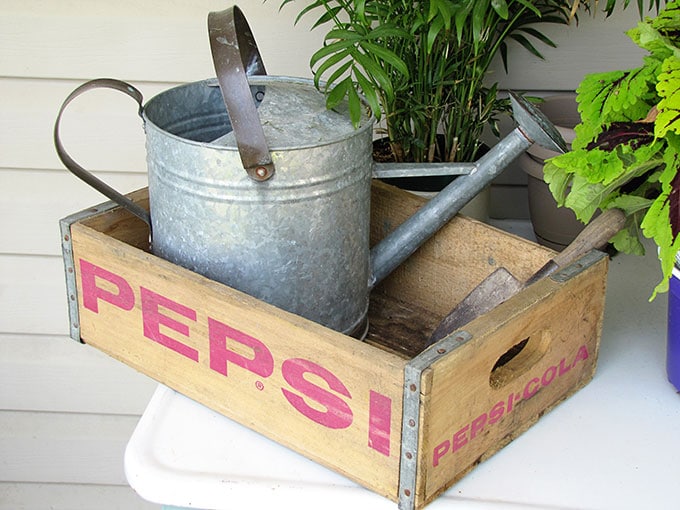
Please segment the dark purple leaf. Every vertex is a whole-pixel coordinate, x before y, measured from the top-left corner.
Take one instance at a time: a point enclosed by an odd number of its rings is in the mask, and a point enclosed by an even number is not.
[[[669,201],[670,209],[669,213],[670,217],[670,221],[674,242],[680,230],[680,172],[677,172],[671,183],[671,189],[669,197]]]
[[[620,145],[628,144],[635,149],[643,145],[653,142],[654,138],[654,127],[653,123],[634,122],[612,122],[608,128],[599,135],[595,141],[588,144],[587,149],[590,150],[597,148],[606,151],[611,151]]]

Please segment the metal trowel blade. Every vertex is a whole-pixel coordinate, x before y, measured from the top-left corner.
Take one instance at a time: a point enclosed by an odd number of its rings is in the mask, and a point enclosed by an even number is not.
[[[491,310],[517,293],[523,288],[523,284],[507,270],[502,267],[497,269],[487,277],[476,287],[441,321],[430,337],[428,346],[438,341],[464,326],[476,318]]]

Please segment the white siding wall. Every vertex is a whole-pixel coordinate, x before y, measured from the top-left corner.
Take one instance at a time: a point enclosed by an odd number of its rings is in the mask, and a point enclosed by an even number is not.
[[[73,88],[92,77],[115,77],[132,82],[149,98],[168,87],[213,76],[204,20],[209,11],[225,9],[231,2],[212,0],[51,0],[0,0],[0,260],[0,509],[155,508],[141,500],[127,487],[123,472],[123,449],[156,383],[90,348],[69,340],[58,219],[104,200],[61,167],[52,145],[52,127],[59,105]],[[145,186],[144,137],[132,100],[113,91],[96,91],[72,104],[63,123],[64,141],[75,159],[124,192]],[[512,74],[502,82],[515,89],[544,91],[573,89],[586,71],[635,65],[640,55],[621,33],[637,19],[632,11],[602,25],[601,20],[585,20],[581,28],[552,27],[551,32],[563,43],[559,51],[546,51],[552,61],[542,63],[522,54],[512,62]],[[292,27],[294,11],[289,7],[278,13],[279,0],[242,0],[240,5],[250,22],[270,74],[309,75],[307,61],[322,34],[308,32],[308,24]]]

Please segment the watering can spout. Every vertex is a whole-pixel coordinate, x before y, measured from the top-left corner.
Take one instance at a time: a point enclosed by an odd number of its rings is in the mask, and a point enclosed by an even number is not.
[[[510,98],[517,127],[476,162],[473,169],[467,174],[458,177],[372,249],[370,255],[369,290],[373,288],[413,253],[428,239],[448,222],[475,196],[506,168],[513,161],[534,143],[558,152],[566,152],[566,144],[556,129],[540,111],[519,95],[511,92]]]

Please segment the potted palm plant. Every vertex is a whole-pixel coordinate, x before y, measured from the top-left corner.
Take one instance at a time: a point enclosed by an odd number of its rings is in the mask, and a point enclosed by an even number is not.
[[[680,390],[680,281],[676,258],[680,249],[680,91],[680,2],[676,0],[667,4],[656,18],[648,18],[627,33],[633,41],[648,52],[641,66],[630,70],[602,73],[586,76],[577,89],[577,99],[581,122],[575,129],[576,136],[570,151],[548,161],[545,168],[545,177],[558,204],[572,209],[581,221],[586,222],[599,210],[614,208],[622,209],[627,215],[627,227],[613,238],[614,247],[626,253],[643,254],[642,236],[652,239],[658,247],[662,277],[653,294],[671,289],[669,300],[669,378]]]
[[[481,147],[480,137],[486,126],[494,128],[500,112],[508,108],[506,102],[499,97],[496,84],[489,84],[487,72],[493,60],[499,55],[507,66],[507,49],[510,42],[519,44],[534,55],[541,56],[538,45],[555,45],[538,27],[546,23],[568,23],[575,18],[579,7],[590,10],[590,2],[572,0],[282,0],[282,6],[293,3],[301,6],[297,19],[309,15],[317,16],[313,27],[327,28],[323,47],[314,53],[310,62],[317,85],[324,87],[330,109],[347,97],[351,108],[351,116],[356,123],[360,117],[362,95],[375,116],[382,119],[386,158],[403,162],[466,162],[475,160]],[[617,0],[608,0],[604,8],[607,17],[613,12]],[[643,1],[637,2],[642,16]],[[622,0],[624,8],[631,0]],[[649,0],[658,6],[660,0]]]

